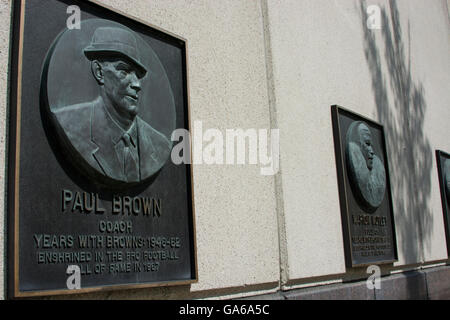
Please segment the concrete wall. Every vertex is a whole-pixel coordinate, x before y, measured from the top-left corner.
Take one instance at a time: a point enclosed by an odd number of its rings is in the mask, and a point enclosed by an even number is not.
[[[191,121],[202,120],[204,129],[216,128],[224,132],[229,128],[280,128],[280,173],[275,176],[261,176],[256,165],[224,166],[194,165],[194,183],[198,269],[199,282],[191,286],[130,290],[75,296],[82,298],[191,298],[243,296],[274,292],[278,290],[365,277],[365,270],[346,270],[345,266],[330,107],[338,104],[381,123],[385,128],[391,178],[399,259],[392,271],[448,261],[434,150],[439,148],[450,153],[450,127],[449,20],[447,0],[424,0],[370,1],[366,4],[378,4],[382,10],[382,29],[369,31],[366,26],[365,3],[358,0],[176,0],[136,0],[132,1],[102,0],[104,4],[178,35],[188,40]],[[5,157],[10,1],[0,0],[0,210],[0,252],[4,253],[5,217]],[[5,280],[5,259],[0,259],[0,289]],[[0,298],[5,297],[5,290],[0,290]]]
[[[321,0],[313,1],[280,0],[267,2],[267,18],[273,73],[274,102],[279,126],[282,133],[281,148],[282,183],[286,245],[285,282],[288,286],[300,279],[314,277],[338,278],[345,270],[335,163],[329,105],[338,104],[381,123],[385,128],[391,177],[399,260],[396,266],[401,266],[446,259],[447,255],[434,149],[449,150],[450,92],[448,18],[445,1],[373,1],[367,4],[378,4],[381,9],[381,30],[369,30],[366,25],[366,2]]]

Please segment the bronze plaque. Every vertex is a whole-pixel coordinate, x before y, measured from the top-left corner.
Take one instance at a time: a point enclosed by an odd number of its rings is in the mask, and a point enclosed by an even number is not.
[[[342,220],[346,258],[346,263],[348,267],[364,266],[374,264],[384,264],[391,263],[397,260],[397,253],[388,167],[384,131],[381,125],[338,106],[332,106],[332,114],[334,139]]]
[[[438,173],[440,186],[441,196],[444,218],[445,227],[447,242],[448,255],[450,256],[450,194],[450,154],[440,150],[436,150],[436,154]]]
[[[194,283],[197,279],[195,249],[192,174],[190,164],[175,164],[171,161],[172,133],[175,129],[190,130],[185,40],[92,2],[63,0],[29,1],[14,1],[13,44],[11,53],[8,195],[8,295],[14,297],[89,292],[100,290]],[[79,17],[79,24],[72,22]]]

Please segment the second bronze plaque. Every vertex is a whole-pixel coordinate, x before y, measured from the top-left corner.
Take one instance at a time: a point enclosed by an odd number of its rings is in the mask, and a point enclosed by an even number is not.
[[[377,264],[391,263],[397,260],[397,252],[387,157],[383,127],[373,121],[358,115],[338,106],[332,106],[332,112],[333,128],[341,211],[346,259],[347,266],[353,267]]]

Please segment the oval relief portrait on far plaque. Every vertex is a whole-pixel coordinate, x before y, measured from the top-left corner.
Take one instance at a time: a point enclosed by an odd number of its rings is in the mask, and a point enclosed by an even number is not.
[[[58,141],[65,159],[69,161],[91,179],[104,185],[123,186],[135,185],[148,180],[155,176],[170,158],[171,146],[170,136],[175,127],[176,118],[174,98],[167,74],[157,55],[147,42],[135,32],[122,24],[102,19],[91,19],[82,21],[80,30],[65,30],[55,40],[47,55],[42,76],[42,88],[45,110],[55,130],[54,138]]]
[[[382,162],[376,153],[373,144],[372,135],[369,127],[365,122],[357,121],[351,124],[347,132],[346,139],[346,149],[345,153],[346,159],[346,165],[351,187],[360,206],[369,213],[374,212],[381,204],[384,198],[386,189],[386,174],[384,166]]]

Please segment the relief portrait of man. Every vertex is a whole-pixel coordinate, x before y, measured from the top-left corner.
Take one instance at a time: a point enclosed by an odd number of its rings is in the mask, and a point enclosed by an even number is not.
[[[89,43],[81,48],[83,56],[89,67],[84,71],[93,79],[96,95],[85,101],[67,105],[61,105],[51,111],[57,130],[62,141],[70,150],[74,157],[88,169],[87,171],[105,177],[114,183],[124,184],[130,184],[138,183],[152,176],[159,171],[169,158],[171,149],[171,143],[165,135],[157,130],[139,115],[148,112],[148,106],[141,103],[142,96],[148,94],[143,85],[147,77],[152,76],[152,70],[142,62],[136,34],[129,29],[116,26],[106,26],[95,27]]]
[[[369,126],[365,123],[361,121],[356,121],[351,124],[348,130],[346,138],[346,166],[352,190],[361,207],[366,211],[370,213],[376,210],[381,204],[385,196],[386,184],[386,174],[384,166],[381,160],[375,153],[371,132]]]

